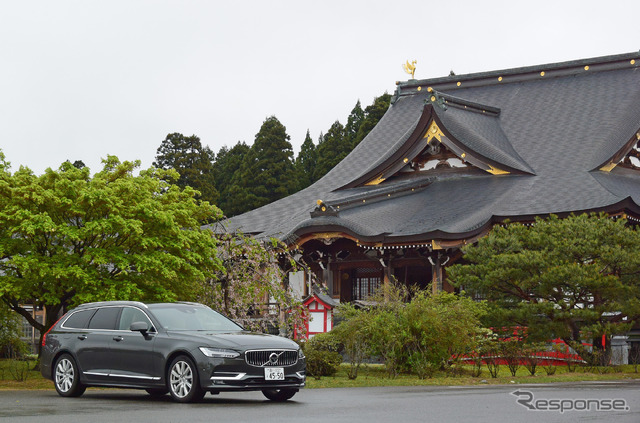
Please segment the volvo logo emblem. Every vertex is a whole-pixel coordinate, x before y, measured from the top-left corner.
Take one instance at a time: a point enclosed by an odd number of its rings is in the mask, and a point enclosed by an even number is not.
[[[278,363],[278,361],[279,355],[274,352],[275,353],[271,353],[269,357],[269,362],[274,365]]]

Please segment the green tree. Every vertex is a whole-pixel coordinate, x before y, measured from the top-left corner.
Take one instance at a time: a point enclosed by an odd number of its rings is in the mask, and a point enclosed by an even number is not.
[[[365,116],[360,125],[353,141],[352,149],[356,147],[369,133],[377,124],[389,108],[392,96],[386,93],[376,98],[375,98],[373,103],[365,108],[364,112]]]
[[[351,150],[351,146],[347,141],[345,134],[345,127],[337,120],[325,134],[320,141],[317,148],[317,162],[314,174],[314,179],[318,180],[327,173],[348,155]]]
[[[234,176],[230,188],[230,194],[232,201],[227,212],[233,215],[255,209],[284,197],[294,192],[296,186],[292,147],[285,127],[274,115],[266,119],[256,135],[255,142],[243,159],[241,167]]]
[[[301,147],[301,150],[296,159],[295,163],[295,167],[297,183],[297,190],[301,190],[309,186],[315,181],[314,176],[314,172],[317,161],[317,153],[315,145],[312,140],[309,131],[307,131],[305,139]]]
[[[206,202],[196,202],[194,190],[189,187],[182,189],[168,182],[178,176],[174,170],[151,169],[143,171],[136,177],[133,173],[140,163],[122,162],[110,155],[103,163],[105,168],[91,177],[89,168],[78,169],[68,162],[62,164],[58,170],[47,169],[41,177],[24,167],[12,174],[7,163],[0,156],[0,282],[0,298],[43,334],[50,328],[64,310],[80,303],[99,300],[169,300],[194,298],[196,282],[209,277],[222,267],[216,253],[216,242],[210,230],[201,229],[200,222],[220,217],[220,211]],[[45,309],[45,322],[36,321],[23,304],[32,304]]]
[[[296,297],[288,282],[288,272],[297,270],[299,265],[291,252],[280,240],[272,239],[263,242],[240,232],[228,233],[219,224],[215,232],[218,240],[219,256],[223,258],[223,266],[210,278],[201,281],[198,300],[225,314],[248,329],[260,331],[266,331],[273,327],[278,328],[280,333],[291,337],[305,327],[303,318],[304,312],[300,299]]]
[[[365,113],[361,106],[359,99],[356,104],[352,110],[347,120],[347,123],[345,127],[345,135],[346,141],[353,149],[357,144],[355,141],[360,127],[365,119]]]
[[[234,211],[232,207],[233,201],[233,190],[232,185],[233,179],[242,164],[245,155],[249,152],[250,148],[246,143],[240,141],[231,148],[224,146],[220,149],[213,167],[214,178],[218,192],[220,192],[220,198],[217,204],[228,217],[235,215]]]
[[[219,194],[216,188],[214,177],[213,166],[215,156],[208,146],[202,146],[200,138],[194,135],[187,137],[179,133],[171,133],[163,140],[156,153],[154,166],[161,169],[174,169],[179,173],[180,177],[175,183],[182,188],[189,186],[199,191],[198,199],[214,204],[218,201]]]
[[[493,306],[490,324],[526,326],[529,339],[533,341],[560,338],[578,350],[585,360],[606,362],[612,335],[624,333],[640,318],[640,234],[623,219],[615,220],[602,215],[579,215],[563,219],[553,216],[545,220],[538,218],[531,227],[519,224],[496,226],[488,236],[464,248],[464,257],[468,264],[456,264],[449,269],[448,276],[455,285],[484,295]],[[581,346],[584,339],[593,340],[594,348],[592,353]]]

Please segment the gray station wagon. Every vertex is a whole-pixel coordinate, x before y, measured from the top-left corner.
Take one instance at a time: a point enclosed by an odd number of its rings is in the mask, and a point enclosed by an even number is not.
[[[200,401],[206,392],[217,394],[223,391],[262,391],[267,398],[274,401],[287,401],[305,385],[305,357],[296,342],[282,337],[248,332],[232,321],[206,306],[194,303],[176,303],[146,304],[138,302],[101,302],[81,305],[65,314],[44,336],[41,358],[41,371],[44,377],[53,380],[58,393],[64,397],[81,396],[88,386],[117,387],[144,389],[151,395],[164,395],[168,393],[178,402]]]

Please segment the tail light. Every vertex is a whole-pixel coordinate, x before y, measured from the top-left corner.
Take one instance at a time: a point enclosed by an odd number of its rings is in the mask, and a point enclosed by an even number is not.
[[[47,331],[43,336],[42,341],[42,347],[44,347],[46,343],[46,338],[48,334],[57,324],[64,316],[64,315],[54,323]]]

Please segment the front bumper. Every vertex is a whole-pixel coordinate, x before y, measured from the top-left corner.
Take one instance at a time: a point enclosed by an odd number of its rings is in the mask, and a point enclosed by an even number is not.
[[[265,379],[265,372],[264,367],[252,366],[246,363],[243,357],[232,359],[203,358],[198,363],[201,388],[210,391],[247,391],[269,389],[280,389],[287,388],[300,389],[306,386],[306,364],[303,358],[293,365],[289,366],[280,366],[284,371],[284,380],[273,381]]]
[[[306,383],[306,375],[304,371],[298,371],[293,373],[287,372],[284,380],[276,381],[269,381],[265,380],[264,376],[255,375],[251,375],[241,372],[218,372],[212,375],[208,380],[208,384],[203,380],[201,384],[204,389],[216,391],[244,391],[268,389],[274,389],[291,388],[300,389],[304,387]]]

